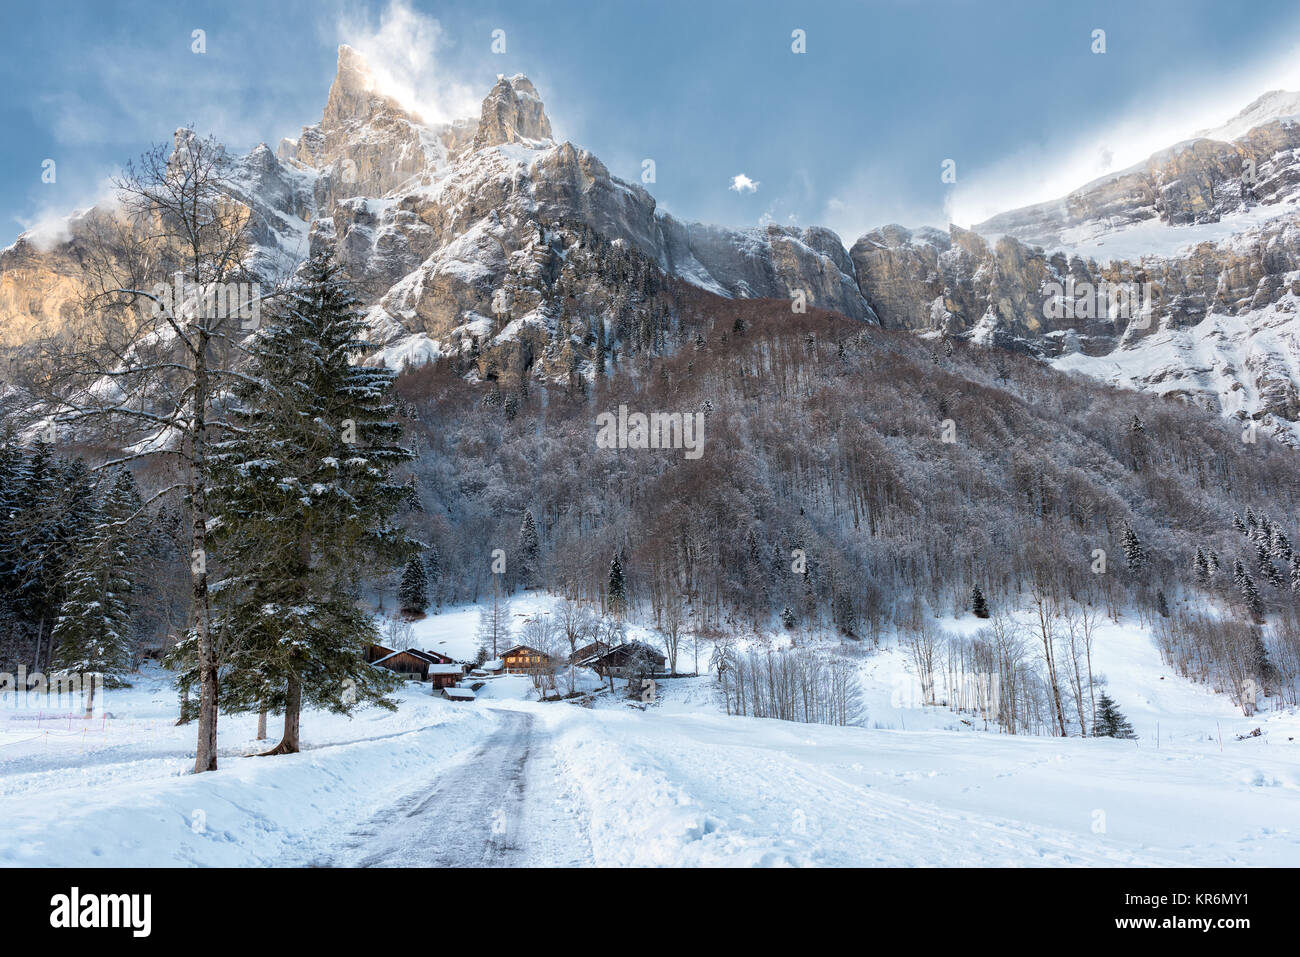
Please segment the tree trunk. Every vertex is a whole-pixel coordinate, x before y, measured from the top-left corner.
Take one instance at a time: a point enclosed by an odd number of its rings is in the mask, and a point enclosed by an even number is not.
[[[83,675],[83,681],[89,681],[88,689],[83,689],[83,696],[85,703],[85,717],[89,718],[93,716],[93,708],[95,689],[95,679],[93,675],[88,677]]]
[[[286,703],[282,739],[277,746],[260,756],[298,753],[300,749],[300,720],[302,687],[300,679],[296,672],[291,672],[286,685]]]
[[[266,739],[267,735],[267,724],[268,710],[264,703],[259,711],[256,740],[260,741]]]
[[[193,444],[190,477],[190,490],[193,512],[191,568],[192,592],[192,615],[196,635],[200,691],[195,773],[217,770],[218,677],[214,651],[209,626],[206,538],[207,515],[206,502],[206,425],[205,414],[208,388],[207,351],[208,334],[201,331],[195,354],[195,374],[192,404],[194,419]]]

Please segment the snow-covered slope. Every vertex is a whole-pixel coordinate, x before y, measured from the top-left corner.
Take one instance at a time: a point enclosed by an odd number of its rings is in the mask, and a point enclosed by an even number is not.
[[[657,705],[643,709],[609,695],[591,707],[530,701],[526,678],[499,679],[472,704],[456,705],[430,697],[426,686],[407,685],[396,713],[369,708],[350,720],[308,710],[303,719],[304,751],[295,756],[252,758],[255,717],[224,717],[220,725],[222,770],[198,776],[187,774],[193,728],[174,726],[176,699],[162,671],[146,670],[131,689],[108,692],[111,715],[90,721],[63,712],[4,710],[0,730],[0,865],[100,866],[349,864],[372,856],[392,864],[429,862],[662,866],[974,865],[1035,866],[1295,865],[1300,862],[1296,809],[1300,796],[1300,717],[1270,708],[1246,719],[1224,698],[1167,670],[1145,628],[1123,619],[1099,628],[1096,667],[1136,728],[1138,741],[1010,736],[941,707],[920,705],[907,657],[889,645],[859,659],[868,715],[863,727],[831,727],[724,715],[711,676],[660,681]],[[455,654],[472,648],[473,605],[419,622],[416,643]],[[398,812],[412,837],[393,858],[383,824]],[[517,625],[552,601],[534,594],[517,603]],[[952,633],[969,632],[983,624],[969,616],[937,622]],[[449,834],[455,841],[421,847],[418,833]],[[438,782],[462,782],[450,795]]]

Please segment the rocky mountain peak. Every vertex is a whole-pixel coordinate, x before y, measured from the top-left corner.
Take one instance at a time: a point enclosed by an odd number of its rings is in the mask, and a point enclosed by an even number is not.
[[[366,59],[352,47],[344,44],[338,47],[337,71],[322,118],[321,127],[326,130],[345,127],[357,121],[366,121],[385,110],[407,115],[419,123],[419,118],[413,116],[392,98],[377,92],[374,76]]]
[[[483,102],[478,129],[473,142],[473,149],[503,144],[520,143],[527,145],[548,144],[552,142],[552,131],[543,103],[534,86],[526,76],[520,74],[509,78],[501,76]]]

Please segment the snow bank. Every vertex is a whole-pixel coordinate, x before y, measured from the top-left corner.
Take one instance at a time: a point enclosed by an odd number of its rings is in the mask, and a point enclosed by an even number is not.
[[[481,743],[499,722],[493,713],[432,698],[426,686],[408,686],[400,692],[398,713],[369,708],[351,719],[308,710],[303,717],[304,751],[296,755],[256,758],[255,716],[223,717],[220,726],[220,771],[191,775],[194,726],[174,727],[175,699],[158,672],[142,678],[138,688],[108,693],[115,718],[87,723],[78,719],[42,720],[43,728],[10,712],[0,729],[0,866],[268,866],[312,862],[357,827]],[[166,702],[171,715],[157,706]]]

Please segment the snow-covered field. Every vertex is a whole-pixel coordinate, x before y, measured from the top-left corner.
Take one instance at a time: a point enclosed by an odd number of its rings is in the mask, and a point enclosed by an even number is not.
[[[244,865],[438,863],[645,865],[1300,865],[1300,716],[1272,709],[1246,719],[1226,699],[1165,670],[1149,637],[1131,622],[1103,627],[1096,646],[1099,669],[1140,736],[1138,741],[1008,736],[967,724],[944,708],[910,706],[907,657],[892,647],[861,658],[868,726],[841,728],[725,716],[708,677],[661,681],[658,704],[644,710],[608,696],[591,707],[531,701],[526,678],[497,678],[470,704],[451,704],[412,684],[403,689],[397,713],[371,709],[349,719],[308,711],[303,720],[304,752],[293,756],[258,758],[254,716],[222,716],[220,772],[191,775],[193,727],[174,727],[176,698],[162,670],[147,670],[131,689],[106,693],[109,717],[91,720],[10,709],[0,713],[0,861],[7,865]],[[470,607],[447,610],[416,625],[416,644],[468,658],[478,611]],[[513,607],[525,616],[550,601],[535,595]],[[970,618],[939,623],[952,630],[974,627]],[[1258,726],[1261,736],[1237,739]]]

